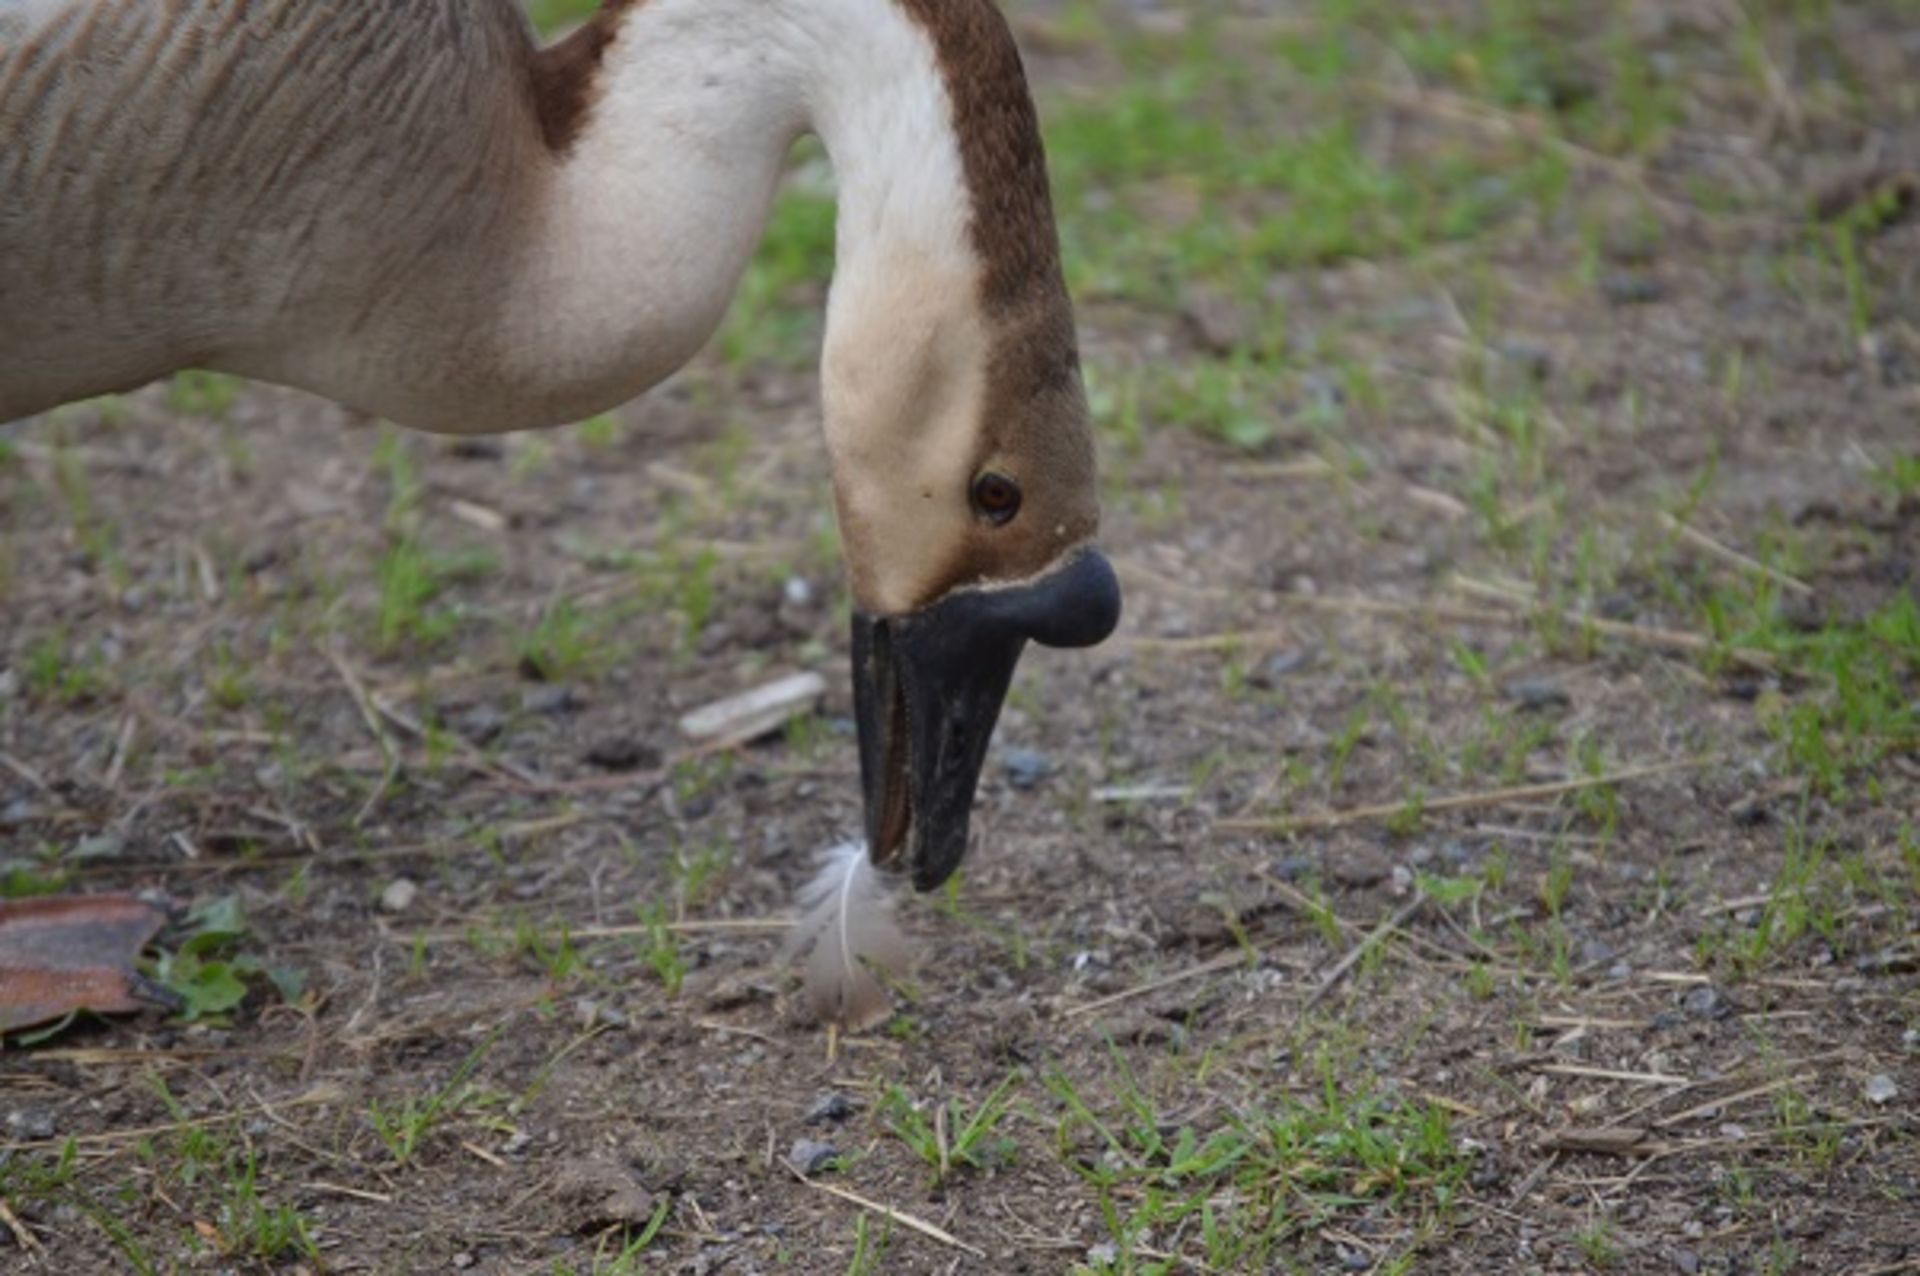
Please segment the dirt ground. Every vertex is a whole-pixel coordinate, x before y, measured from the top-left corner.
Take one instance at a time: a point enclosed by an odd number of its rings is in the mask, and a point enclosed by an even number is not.
[[[818,852],[858,826],[845,612],[810,363],[826,262],[761,262],[761,305],[680,378],[612,417],[541,436],[459,442],[397,432],[296,392],[198,376],[0,428],[0,854],[7,893],[125,889],[164,895],[182,915],[151,967],[199,1012],[85,1021],[0,1057],[0,1268],[52,1272],[1920,1272],[1920,50],[1920,12],[1904,3],[1512,4],[1420,8],[1376,4],[1016,6],[1048,125],[1104,448],[1108,544],[1129,593],[1122,635],[1093,652],[1028,654],[990,759],[963,881],[903,909],[919,962],[883,1029],[830,1042],[778,960],[779,924]],[[699,756],[675,729],[686,709],[801,668],[830,682],[821,711],[758,745]]]

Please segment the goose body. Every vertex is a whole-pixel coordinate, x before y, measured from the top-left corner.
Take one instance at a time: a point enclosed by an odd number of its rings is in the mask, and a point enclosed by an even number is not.
[[[924,887],[957,864],[981,755],[1022,642],[1098,640],[1118,617],[1112,575],[1089,545],[1097,523],[1092,446],[1034,114],[1012,37],[990,0],[615,0],[565,41],[541,48],[515,0],[0,0],[0,422],[198,366],[298,386],[406,425],[442,432],[502,431],[575,421],[641,394],[691,358],[717,326],[763,228],[787,150],[803,131],[820,135],[837,177],[839,213],[822,367],[824,429],[856,606],[856,682],[874,857],[910,865]]]

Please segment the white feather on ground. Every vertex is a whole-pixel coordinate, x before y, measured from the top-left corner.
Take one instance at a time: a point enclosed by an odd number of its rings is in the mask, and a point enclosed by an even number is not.
[[[809,949],[804,983],[814,1012],[823,1021],[854,1032],[883,1020],[890,1011],[890,996],[875,970],[897,975],[906,968],[906,942],[894,916],[894,900],[883,879],[873,867],[863,843],[849,842],[822,853],[820,870],[799,894],[802,913],[787,936],[781,959],[788,962],[803,949]]]

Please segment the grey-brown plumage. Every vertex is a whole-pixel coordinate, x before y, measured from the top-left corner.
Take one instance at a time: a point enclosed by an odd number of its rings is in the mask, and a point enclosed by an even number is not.
[[[890,996],[878,973],[898,975],[906,969],[907,947],[894,915],[892,895],[870,861],[865,844],[848,842],[822,855],[820,869],[799,895],[802,911],[783,947],[783,960],[790,961],[806,949],[805,985],[812,1008],[822,1022],[856,1031],[882,1021],[890,1011]]]

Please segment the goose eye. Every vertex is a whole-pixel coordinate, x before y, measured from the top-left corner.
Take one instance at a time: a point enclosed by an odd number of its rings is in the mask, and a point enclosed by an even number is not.
[[[1019,510],[1021,502],[1021,489],[1010,477],[994,472],[987,472],[976,478],[972,490],[972,499],[978,513],[993,524],[1002,525],[1011,520]]]

